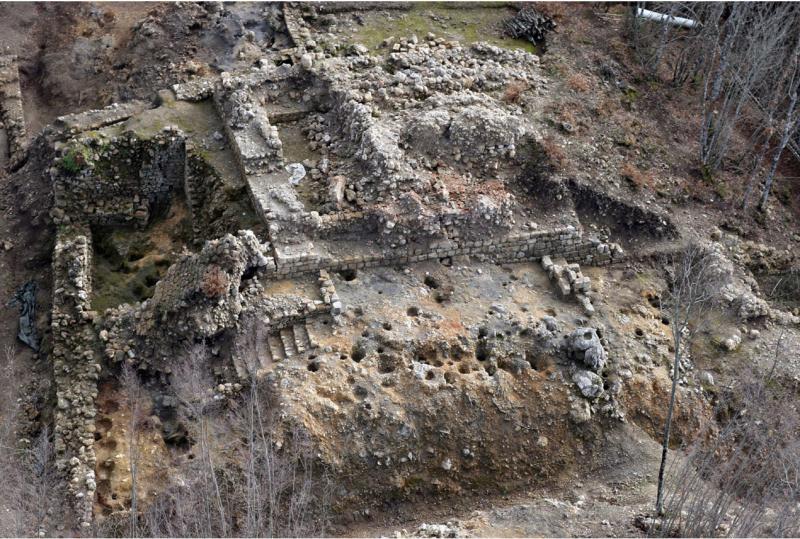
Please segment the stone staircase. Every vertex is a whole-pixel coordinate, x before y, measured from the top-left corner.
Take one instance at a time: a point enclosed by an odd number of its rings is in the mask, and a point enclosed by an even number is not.
[[[256,372],[260,370],[271,370],[275,364],[287,359],[302,358],[309,352],[316,348],[316,344],[312,339],[305,322],[301,322],[285,328],[269,332],[259,345],[258,358],[245,358],[233,353],[233,364],[239,378],[244,379],[248,378],[248,372]],[[249,364],[257,359],[258,365]]]

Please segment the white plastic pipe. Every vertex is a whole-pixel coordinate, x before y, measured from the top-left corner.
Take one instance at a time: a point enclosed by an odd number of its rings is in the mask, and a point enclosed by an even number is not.
[[[637,16],[643,18],[659,22],[666,22],[672,25],[687,28],[692,28],[698,25],[697,21],[690,19],[680,17],[676,17],[640,8],[637,8]]]

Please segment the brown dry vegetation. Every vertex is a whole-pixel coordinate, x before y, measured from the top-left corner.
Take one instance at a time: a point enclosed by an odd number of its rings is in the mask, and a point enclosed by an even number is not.
[[[508,84],[505,89],[502,96],[502,101],[506,102],[511,104],[519,102],[522,94],[529,87],[524,82],[520,81],[513,81]]]
[[[558,22],[562,21],[570,7],[568,3],[560,2],[535,2],[534,6],[536,10]]]
[[[561,145],[551,137],[546,137],[539,142],[548,161],[555,171],[560,171],[564,170],[568,162],[568,158],[566,153]]]
[[[567,83],[568,87],[574,91],[581,93],[588,92],[592,88],[592,84],[590,79],[585,75],[576,73],[571,76],[567,79]]]
[[[222,269],[217,266],[212,266],[204,274],[200,287],[201,291],[210,299],[221,297],[227,290],[229,286],[229,281],[228,277]]]
[[[631,163],[625,163],[622,168],[621,172],[621,176],[630,183],[635,190],[652,189],[654,183],[652,178],[649,173],[644,172]]]

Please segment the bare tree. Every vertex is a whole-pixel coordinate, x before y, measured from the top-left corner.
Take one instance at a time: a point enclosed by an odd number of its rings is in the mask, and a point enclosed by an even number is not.
[[[194,459],[188,461],[174,485],[153,500],[148,507],[141,509],[140,531],[143,535],[173,537],[245,536],[267,537],[282,536],[312,536],[324,534],[329,511],[330,481],[316,469],[311,445],[299,429],[283,430],[275,417],[275,407],[268,391],[255,375],[260,361],[245,361],[249,371],[249,389],[236,400],[220,399],[213,393],[214,381],[209,375],[208,352],[204,344],[192,348],[173,370],[173,385],[192,439]],[[261,326],[252,326],[253,335],[240,341],[244,349],[237,352],[247,358],[257,355]],[[231,441],[221,452],[218,446],[224,438]],[[218,433],[224,424],[225,436]]]
[[[138,476],[140,457],[140,443],[139,436],[142,417],[142,405],[143,389],[136,370],[130,365],[126,363],[122,367],[121,381],[129,412],[128,436],[129,462],[131,478],[130,494],[131,500],[129,529],[128,536],[133,537],[138,537],[139,526],[138,521]]]
[[[688,344],[692,334],[692,325],[708,309],[716,292],[716,273],[711,259],[701,247],[690,243],[676,259],[666,261],[670,290],[662,302],[662,310],[671,323],[674,349],[672,369],[672,382],[662,442],[662,452],[658,478],[658,484],[656,504],[656,513],[661,515],[663,508],[664,477],[670,440],[672,418],[674,411],[681,364],[687,354]]]
[[[717,434],[709,432],[689,448],[681,464],[675,466],[668,479],[665,516],[659,531],[663,536],[712,536],[720,534],[734,536],[764,536],[791,537],[800,534],[800,515],[797,504],[800,488],[800,414],[792,391],[774,377],[775,365],[785,357],[778,344],[774,353],[775,362],[769,372],[760,374],[753,370],[745,370],[733,386],[722,393],[716,410],[723,427]]]
[[[246,501],[244,536],[278,535],[299,536],[324,534],[329,504],[329,483],[324,476],[315,477],[312,447],[300,430],[294,429],[284,441],[275,439],[274,431],[277,423],[274,417],[274,407],[269,396],[261,386],[256,374],[257,367],[260,363],[256,360],[248,363],[250,370],[250,388],[248,400],[238,415],[237,425],[247,442],[240,453],[245,476],[243,497]],[[256,345],[263,329],[257,321],[251,326],[255,338],[245,341]],[[282,453],[276,450],[279,445],[285,448]],[[256,347],[250,355],[259,354]]]
[[[654,75],[665,57],[673,62],[673,84],[681,85],[700,78],[702,118],[699,140],[699,159],[705,173],[710,174],[721,166],[728,153],[734,131],[741,123],[747,109],[752,106],[761,116],[759,124],[771,129],[771,120],[784,114],[785,118],[780,147],[787,145],[797,128],[791,88],[779,83],[785,66],[791,64],[796,37],[800,32],[800,6],[790,3],[686,3],[656,4],[650,7],[667,15],[679,14],[693,19],[699,23],[689,29],[672,29],[663,18],[661,25],[638,21],[633,8],[627,29],[632,45],[647,71]],[[748,196],[763,159],[755,158],[756,167],[748,186]],[[760,110],[759,102],[766,102],[766,110]],[[773,173],[769,173],[767,182],[770,186]],[[759,147],[762,152],[773,144]],[[780,159],[781,148],[776,154]]]
[[[783,125],[781,137],[773,154],[772,162],[764,184],[759,208],[765,210],[779,162],[787,145],[793,136],[797,133],[800,126],[800,110],[798,106],[798,92],[800,88],[800,34],[794,49],[786,62],[789,73],[786,79],[785,91],[787,95]]]
[[[708,171],[717,170],[728,151],[733,131],[741,119],[743,109],[750,101],[755,89],[764,82],[784,57],[786,44],[794,23],[793,17],[797,8],[788,4],[775,4],[768,6],[749,3],[735,3],[719,14],[719,18],[706,22],[717,26],[718,38],[711,51],[707,51],[703,69],[702,118],[700,140],[700,161]]]
[[[172,383],[177,397],[186,412],[187,424],[195,426],[194,437],[199,458],[199,481],[203,487],[197,491],[205,497],[199,507],[202,515],[201,535],[206,536],[217,534],[224,536],[229,535],[229,523],[221,490],[212,445],[214,438],[211,421],[209,416],[218,404],[214,399],[213,391],[214,381],[208,374],[210,370],[208,363],[209,351],[204,343],[190,347],[185,359],[175,370]]]
[[[16,359],[13,348],[9,346],[3,351],[3,362],[0,366],[0,386],[3,390],[0,394],[0,463],[3,471],[4,494],[0,502],[0,536],[30,536],[46,530],[48,509],[57,508],[64,493],[58,485],[62,482],[55,466],[55,451],[52,433],[46,424],[32,439],[18,439],[21,398],[16,370]]]
[[[677,49],[672,68],[672,85],[681,86],[694,79],[698,75],[702,73],[702,68],[709,62],[710,53],[716,49],[716,44],[719,38],[719,29],[716,23],[720,19],[725,8],[724,3],[687,3],[682,5],[685,16],[700,23],[691,28],[682,31],[677,42]]]

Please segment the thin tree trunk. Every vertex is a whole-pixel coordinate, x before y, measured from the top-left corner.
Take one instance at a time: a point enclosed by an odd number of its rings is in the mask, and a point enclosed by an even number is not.
[[[669,18],[662,18],[662,29],[659,41],[659,45],[649,63],[648,67],[651,77],[656,78],[658,74],[658,68],[660,64],[668,42],[671,29],[670,21],[672,20],[676,11],[677,3],[672,3],[668,15]]]
[[[782,153],[794,132],[797,124],[798,119],[794,117],[796,105],[798,100],[798,95],[796,91],[792,95],[788,109],[783,133],[779,145],[774,154],[771,167],[766,179],[759,207],[762,211],[766,209],[768,198],[771,190],[775,175]]]
[[[672,418],[675,405],[677,386],[679,375],[679,367],[681,356],[681,337],[679,328],[675,335],[675,348],[672,383],[671,389],[670,400],[664,430],[661,459],[658,477],[656,508],[656,514],[661,515],[663,511],[664,479],[669,445],[671,425]]]

